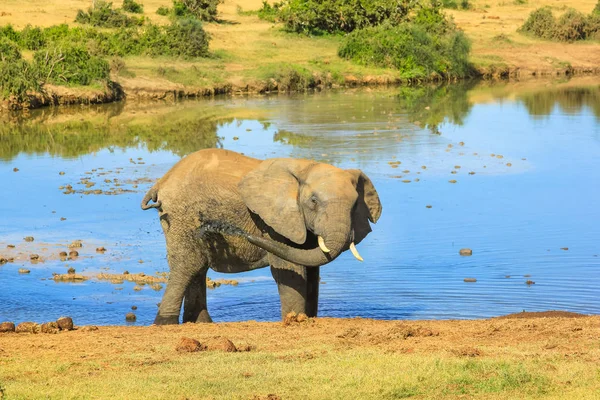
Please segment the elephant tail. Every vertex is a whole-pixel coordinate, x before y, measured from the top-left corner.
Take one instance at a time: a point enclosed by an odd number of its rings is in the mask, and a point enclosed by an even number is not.
[[[158,190],[157,185],[154,185],[146,194],[143,199],[141,203],[141,207],[144,211],[145,210],[152,208],[160,208],[162,204],[162,203],[158,198]],[[155,203],[153,204],[148,204],[151,199]]]

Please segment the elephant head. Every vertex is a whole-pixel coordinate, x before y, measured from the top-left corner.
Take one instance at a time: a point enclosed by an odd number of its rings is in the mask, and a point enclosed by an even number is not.
[[[370,179],[361,170],[344,170],[330,165],[307,160],[277,158],[264,161],[240,181],[238,189],[247,207],[264,222],[271,239],[249,235],[245,235],[249,241],[281,258],[294,263],[307,266],[319,266],[331,261],[349,247],[355,257],[362,261],[355,247],[371,230],[369,222],[377,222],[382,209],[378,195]]]

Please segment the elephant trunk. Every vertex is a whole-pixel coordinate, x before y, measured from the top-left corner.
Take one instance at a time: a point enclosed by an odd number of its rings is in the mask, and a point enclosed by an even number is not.
[[[267,238],[246,234],[247,240],[253,244],[271,253],[280,258],[293,263],[310,267],[320,266],[334,260],[346,247],[348,238],[346,234],[330,234],[325,238],[329,252],[325,252],[319,247],[312,249],[299,249]]]

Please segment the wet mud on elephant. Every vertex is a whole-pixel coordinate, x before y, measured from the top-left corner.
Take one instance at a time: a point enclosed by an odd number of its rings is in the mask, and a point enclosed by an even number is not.
[[[165,235],[170,273],[166,289],[155,320],[155,324],[177,324],[183,303],[183,322],[212,322],[206,303],[206,275],[209,268],[219,272],[234,273],[270,266],[279,291],[282,317],[291,311],[317,316],[319,284],[319,267],[332,261],[344,251],[350,249],[357,259],[362,260],[355,247],[371,231],[370,222],[374,223],[379,219],[382,207],[377,193],[370,179],[358,169],[345,170],[326,164],[304,159],[279,158],[259,160],[230,151],[218,149],[199,150],[182,159],[149,190],[142,202],[142,209],[156,208]]]

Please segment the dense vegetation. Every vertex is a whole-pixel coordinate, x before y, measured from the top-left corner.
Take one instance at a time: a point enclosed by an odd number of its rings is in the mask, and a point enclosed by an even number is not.
[[[138,3],[134,0],[123,0],[123,2],[122,9],[127,12],[134,13],[139,13],[139,14],[143,13],[143,5],[139,3]]]
[[[162,6],[157,9],[157,14],[166,16],[167,15],[177,18],[182,17],[191,18],[195,18],[203,21],[212,22],[218,21],[217,16],[217,7],[221,2],[221,0],[173,0],[173,7],[169,8]]]
[[[79,9],[75,19],[75,22],[83,24],[87,24],[98,27],[111,28],[136,26],[144,24],[144,17],[127,16],[121,9],[113,9],[112,3],[101,0],[96,0],[92,6],[88,8],[87,12]],[[141,12],[140,5],[130,0],[131,1],[124,0],[123,9],[127,8],[139,13]]]
[[[467,10],[472,8],[472,3],[471,5],[470,0],[442,0],[442,7],[452,9],[460,9]]]
[[[519,31],[543,39],[570,42],[589,39],[596,40],[600,40],[600,0],[591,14],[587,15],[580,12],[574,9],[568,9],[559,19],[555,18],[550,7],[542,7],[532,12]]]
[[[202,27],[202,23],[196,18],[174,18],[169,25],[161,26],[146,23],[140,26],[142,19],[136,19],[134,24],[128,22],[131,18],[124,15],[121,10],[112,10],[112,3],[99,1],[86,13],[78,13],[79,22],[85,21],[95,27],[70,27],[64,24],[43,28],[27,26],[20,32],[9,25],[0,27],[0,98],[10,99],[13,103],[23,103],[32,92],[43,92],[44,84],[49,83],[64,85],[97,85],[109,87],[110,65],[106,57],[134,55],[167,56],[190,58],[208,56],[209,37]],[[124,9],[140,11],[139,4],[132,0],[126,0],[123,4]],[[34,51],[32,61],[23,60],[21,52],[25,50]],[[107,30],[97,30],[99,26],[118,26],[118,28]],[[113,66],[123,66],[118,61],[113,60]]]
[[[441,11],[439,5],[432,6],[420,8],[415,14],[401,23],[395,24],[391,21],[387,21],[383,24],[376,26],[354,31],[345,37],[339,49],[340,57],[352,60],[361,65],[372,65],[389,68],[394,68],[400,71],[402,77],[409,80],[422,80],[453,79],[473,75],[473,69],[468,60],[470,49],[470,44],[464,33],[456,29],[454,23],[448,20]]]
[[[278,19],[285,24],[287,30],[295,32],[311,34],[336,33],[347,33],[359,29],[375,26],[390,20],[397,23],[403,20],[414,7],[415,2],[411,0],[288,0],[284,3],[277,5],[278,11]]]
[[[343,40],[338,52],[339,56],[363,65],[398,69],[402,77],[410,80],[449,79],[469,76],[474,71],[468,60],[470,44],[466,37],[442,11],[442,7],[469,8],[470,4],[468,0],[458,2],[451,0],[418,1],[414,0],[284,0],[272,5],[263,0],[263,7],[256,12],[260,18],[271,21],[281,21],[287,31],[311,35],[340,34],[346,35]]]

